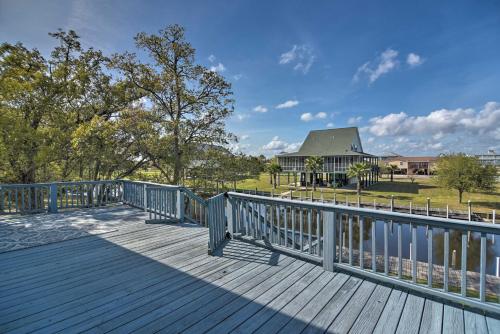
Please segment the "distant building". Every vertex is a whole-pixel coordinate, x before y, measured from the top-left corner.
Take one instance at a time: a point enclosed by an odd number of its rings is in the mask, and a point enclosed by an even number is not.
[[[392,152],[384,152],[383,154],[379,155],[379,157],[380,161],[384,162],[388,160],[391,160],[398,157],[402,157],[402,156],[396,153]]]
[[[398,171],[394,172],[397,174],[410,175],[430,175],[438,158],[438,157],[423,156],[419,157],[408,157],[398,156],[396,157],[388,158],[384,160],[386,166],[392,165],[396,165],[398,167]]]
[[[496,152],[492,150],[489,150],[487,154],[478,155],[474,155],[478,158],[482,165],[492,165],[500,168],[500,154],[496,154]]]
[[[358,128],[355,127],[343,128],[310,131],[300,149],[296,152],[277,155],[278,161],[282,168],[284,173],[288,174],[288,179],[292,173],[295,178],[300,173],[300,185],[312,184],[313,177],[312,173],[305,168],[305,161],[308,157],[315,156],[319,156],[323,157],[323,167],[316,175],[319,184],[325,186],[331,186],[332,184],[343,185],[356,182],[356,178],[348,178],[346,174],[347,170],[352,164],[360,162],[368,162],[372,167],[371,172],[362,180],[365,186],[378,181],[378,158],[370,154],[363,152],[361,141],[359,135]]]

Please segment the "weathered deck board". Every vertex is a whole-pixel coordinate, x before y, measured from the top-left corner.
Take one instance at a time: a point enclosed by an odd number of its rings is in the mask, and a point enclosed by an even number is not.
[[[453,333],[459,334],[464,333],[464,314],[463,310],[448,305],[444,305],[443,318],[443,325],[442,330],[443,334],[455,334]]]
[[[465,333],[487,333],[488,331],[487,327],[486,318],[482,315],[474,313],[471,312],[466,310],[465,312],[464,310],[464,315]]]
[[[310,271],[300,280],[296,282],[285,290],[278,298],[276,298],[265,307],[261,308],[260,310],[245,321],[239,324],[238,328],[235,328],[234,332],[239,333],[251,333],[258,329],[259,327],[278,312],[320,276],[325,274],[320,267],[316,267]]]
[[[146,224],[136,219],[145,213],[138,211],[129,224],[122,217],[117,231],[58,242],[0,254],[0,333],[54,332],[123,333],[177,332],[244,333],[260,332],[306,333],[332,331],[338,333],[442,332],[447,333],[474,332],[495,333],[499,331],[500,321],[424,298],[343,273],[324,272],[321,267],[241,241],[229,241],[218,256],[207,256],[208,231],[204,228],[187,224]],[[113,208],[113,215],[119,215],[119,208]]]
[[[367,302],[363,305],[363,309],[357,318],[357,319],[351,328],[349,332],[352,333],[360,334],[364,333],[368,334],[373,332],[379,318],[385,307],[391,293],[391,288],[381,285],[377,285],[377,286]]]
[[[336,275],[329,283],[325,285],[323,289],[306,305],[288,323],[282,328],[280,332],[285,333],[300,333],[323,308],[340,289],[345,281],[346,277],[343,275]]]
[[[437,334],[441,333],[443,320],[443,304],[427,299],[424,305],[424,309],[423,313],[419,332],[423,334],[426,333],[433,334]]]
[[[410,294],[409,294],[406,300],[401,316],[396,333],[402,333],[406,334],[417,333],[419,332],[420,324],[422,316],[425,300],[424,298]]]
[[[398,326],[399,322],[408,294],[399,290],[392,290],[392,291],[382,313],[378,321],[374,330],[374,333],[381,334],[390,333],[394,333]]]
[[[329,333],[347,333],[351,327],[358,317],[365,304],[370,297],[377,285],[374,282],[364,281],[334,321],[330,326],[327,331]]]

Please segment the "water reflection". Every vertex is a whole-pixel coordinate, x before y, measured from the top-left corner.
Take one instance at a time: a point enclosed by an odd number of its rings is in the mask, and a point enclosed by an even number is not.
[[[479,272],[480,266],[480,233],[471,233],[468,239],[467,256],[467,270],[472,271]],[[461,241],[461,231],[457,230],[449,230],[449,264],[451,269],[460,269],[462,252]],[[486,274],[495,275],[496,271],[496,257],[500,257],[500,237],[498,234],[494,243],[491,235],[487,235],[487,241]],[[433,228],[433,263],[436,265],[444,265],[444,229]],[[417,226],[417,261],[427,262],[428,256],[428,243],[427,228],[424,226]],[[402,224],[402,252],[403,258],[410,259],[411,230],[409,224]],[[397,257],[398,253],[397,244],[397,223],[389,224],[389,256]],[[384,221],[376,221],[376,251],[377,255],[384,255]],[[371,237],[372,220],[365,219],[363,236],[364,242],[364,250],[370,253],[372,248]],[[353,220],[353,246],[355,250],[359,249],[359,226],[356,216]],[[348,224],[345,218],[342,220],[344,236],[344,247],[348,247],[349,240],[348,231]],[[453,250],[456,250],[455,259],[453,259]]]

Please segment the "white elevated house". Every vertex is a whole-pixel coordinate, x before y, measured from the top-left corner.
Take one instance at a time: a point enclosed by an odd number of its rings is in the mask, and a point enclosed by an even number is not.
[[[332,186],[333,184],[340,186],[356,182],[356,179],[347,177],[347,169],[353,164],[360,162],[366,162],[372,166],[370,173],[364,177],[363,182],[366,187],[378,181],[378,157],[364,152],[357,127],[350,127],[346,128],[341,128],[310,131],[303,144],[297,152],[289,153],[285,153],[277,155],[278,162],[281,166],[283,171],[289,178],[292,174],[295,182],[297,182],[296,177],[300,175],[300,185],[311,184],[313,179],[312,171],[306,170],[305,161],[308,157],[315,156],[319,156],[323,157],[323,166],[321,170],[317,171],[317,181],[320,186]]]

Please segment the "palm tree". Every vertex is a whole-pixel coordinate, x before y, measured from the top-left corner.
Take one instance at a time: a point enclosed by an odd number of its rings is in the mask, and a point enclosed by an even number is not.
[[[311,171],[313,174],[313,191],[317,190],[316,189],[316,173],[323,168],[323,158],[319,156],[310,156],[312,157],[308,157],[305,161],[305,164],[306,170]],[[307,185],[307,181],[306,179],[306,183]]]
[[[393,182],[393,178],[394,174],[395,171],[399,170],[398,166],[393,164],[390,164],[387,168],[390,173],[390,181]]]
[[[273,162],[267,165],[267,170],[271,176],[273,181],[273,188],[276,189],[276,175],[282,171],[282,167],[277,163],[275,162]]]
[[[358,197],[361,193],[361,180],[363,176],[367,174],[371,171],[371,167],[368,163],[364,162],[360,162],[362,163],[357,163],[350,165],[347,171],[347,176],[350,177],[356,177],[357,179],[357,191]]]

